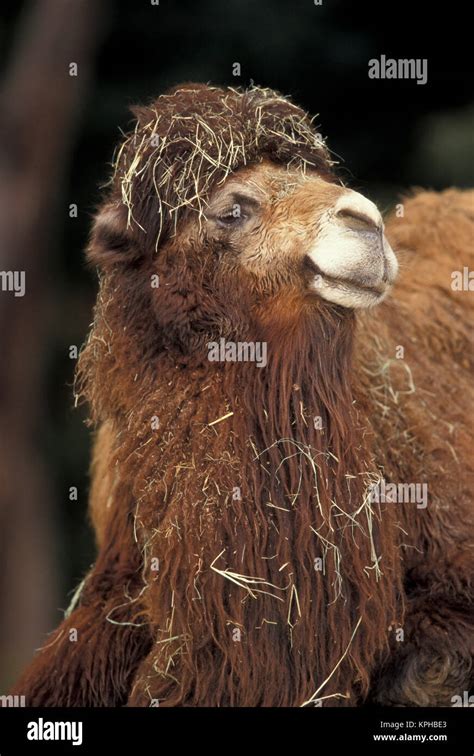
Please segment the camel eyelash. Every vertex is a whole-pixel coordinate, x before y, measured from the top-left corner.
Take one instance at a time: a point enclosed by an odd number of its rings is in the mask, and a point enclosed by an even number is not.
[[[221,224],[228,226],[240,223],[247,218],[246,214],[242,212],[236,214],[232,208],[231,210],[227,211],[222,214],[217,216],[216,220]]]
[[[239,223],[248,219],[250,212],[258,209],[259,205],[258,200],[236,192],[232,194],[233,204],[229,206],[222,213],[217,215],[217,221],[225,226],[237,225]]]

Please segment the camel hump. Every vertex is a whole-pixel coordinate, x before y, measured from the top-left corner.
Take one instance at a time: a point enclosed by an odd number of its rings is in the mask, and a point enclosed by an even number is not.
[[[474,190],[464,190],[451,188],[440,192],[416,190],[410,195],[403,197],[386,219],[386,231],[389,241],[396,250],[409,257],[415,254],[417,258],[427,259],[439,265],[445,263],[455,267],[461,265],[474,266]]]

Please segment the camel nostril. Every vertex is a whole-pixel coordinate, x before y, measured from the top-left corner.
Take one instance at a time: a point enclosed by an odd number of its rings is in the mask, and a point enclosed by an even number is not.
[[[361,231],[381,232],[382,228],[381,218],[380,221],[361,212],[347,208],[342,208],[336,212],[336,217],[352,230]]]

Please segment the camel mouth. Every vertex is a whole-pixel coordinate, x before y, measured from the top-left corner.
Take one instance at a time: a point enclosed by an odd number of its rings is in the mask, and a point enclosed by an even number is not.
[[[378,304],[385,298],[391,287],[393,281],[383,280],[377,283],[366,281],[362,278],[329,275],[325,273],[308,258],[314,273],[310,282],[310,293],[326,300],[352,308],[361,308],[370,307]]]
[[[356,291],[377,297],[378,298],[385,296],[390,287],[390,284],[383,282],[379,284],[366,284],[352,278],[329,276],[321,272],[322,277],[327,284],[337,288]]]
[[[312,254],[306,254],[304,261],[307,284],[310,294],[347,307],[358,308],[371,307],[382,301],[390,290],[395,280],[398,270],[396,259],[389,245],[385,243],[382,251],[383,265],[360,265],[348,272],[334,273],[327,272],[316,262]],[[378,268],[375,272],[373,267]]]

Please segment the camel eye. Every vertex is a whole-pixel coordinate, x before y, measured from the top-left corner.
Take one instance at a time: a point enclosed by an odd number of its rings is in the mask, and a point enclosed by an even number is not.
[[[220,203],[222,209],[217,208],[211,216],[212,220],[221,228],[231,230],[235,230],[245,224],[260,212],[260,204],[258,200],[253,197],[234,191],[224,200],[222,197]]]
[[[221,214],[217,216],[217,221],[221,226],[226,227],[235,227],[241,224],[248,216],[242,209],[241,205],[236,203],[230,208]]]

